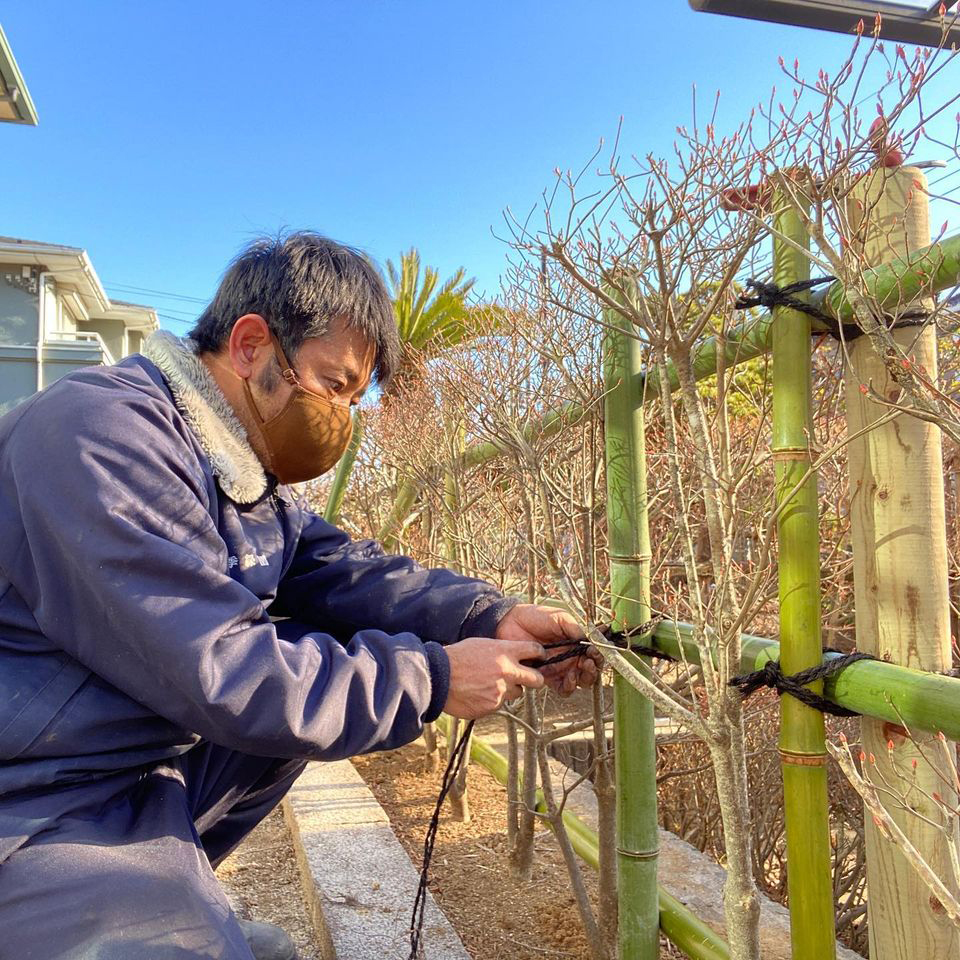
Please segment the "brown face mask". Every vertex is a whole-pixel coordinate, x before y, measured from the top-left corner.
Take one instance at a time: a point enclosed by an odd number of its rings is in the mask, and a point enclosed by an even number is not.
[[[318,394],[303,387],[275,338],[271,337],[283,377],[294,389],[280,413],[267,420],[263,420],[253,398],[248,377],[242,380],[247,403],[258,427],[268,459],[266,467],[282,484],[299,483],[318,477],[332,468],[345,451],[352,433],[352,418],[348,406],[335,403]]]

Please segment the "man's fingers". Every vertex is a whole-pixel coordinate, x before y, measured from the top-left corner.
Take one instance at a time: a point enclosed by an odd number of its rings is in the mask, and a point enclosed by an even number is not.
[[[558,625],[563,636],[575,641],[585,639],[585,634],[580,624],[572,617],[566,614],[561,614],[555,617],[555,621]]]
[[[546,652],[543,646],[539,642],[523,640],[525,641],[510,641],[509,654],[518,661],[533,660],[540,660],[546,658]]]
[[[545,682],[545,678],[541,672],[533,668],[518,664],[509,678],[523,686],[537,689],[543,686]]]

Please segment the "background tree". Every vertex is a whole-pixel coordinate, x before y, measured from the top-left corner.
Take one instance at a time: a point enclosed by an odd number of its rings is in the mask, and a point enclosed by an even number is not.
[[[396,396],[406,387],[421,380],[424,362],[441,350],[465,343],[476,335],[475,311],[467,301],[476,280],[467,277],[463,267],[457,269],[454,274],[441,284],[438,271],[428,265],[421,271],[421,257],[415,247],[401,254],[399,268],[387,260],[387,271],[392,293],[403,357],[401,365],[385,396]]]

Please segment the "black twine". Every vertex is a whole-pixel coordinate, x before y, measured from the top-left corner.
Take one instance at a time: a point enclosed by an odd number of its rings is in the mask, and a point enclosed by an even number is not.
[[[652,635],[653,629],[664,619],[663,615],[658,615],[636,627],[625,631],[614,631],[611,624],[596,628],[607,644],[638,655],[672,661],[675,659],[671,655],[653,647],[632,642],[634,638],[646,638]],[[586,655],[585,647],[590,646],[589,640],[575,641],[576,646],[548,659],[537,661],[524,661],[539,668]],[[545,650],[571,646],[571,641],[567,640],[543,644]]]
[[[735,301],[734,309],[740,310],[761,306],[771,310],[777,307],[786,307],[803,313],[817,320],[825,327],[828,334],[837,340],[852,341],[864,335],[862,328],[857,324],[843,323],[809,303],[792,295],[837,280],[833,275],[793,283],[782,287],[774,283],[766,283],[752,278],[745,283],[747,289],[755,292],[754,296],[742,295]],[[912,310],[891,318],[885,318],[890,326],[902,327],[923,325],[928,318],[924,310]]]
[[[772,660],[765,663],[762,668],[751,673],[732,678],[728,683],[740,690],[741,698],[745,699],[763,687],[771,687],[780,695],[787,693],[807,705],[824,713],[840,717],[851,717],[859,714],[838,705],[806,688],[806,684],[835,675],[853,663],[863,660],[876,658],[867,653],[856,652],[842,656],[830,658],[820,664],[787,676],[782,671],[779,660]]]
[[[425,836],[423,859],[410,927],[410,942],[411,948],[408,960],[422,960],[423,956],[422,934],[428,886],[429,870],[435,844],[443,804],[468,754],[467,748],[475,723],[472,719],[467,724],[454,745],[448,741],[449,756],[437,801]]]

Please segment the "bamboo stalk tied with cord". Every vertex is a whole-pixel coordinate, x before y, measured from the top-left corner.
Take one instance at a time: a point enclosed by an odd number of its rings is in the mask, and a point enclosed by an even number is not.
[[[888,307],[903,298],[930,295],[954,286],[960,277],[960,233],[865,271],[862,276],[863,287],[879,304]],[[707,337],[691,351],[691,363],[696,380],[701,381],[717,374],[717,349],[725,350],[727,367],[731,368],[768,353],[771,347],[772,316],[765,314],[740,324],[726,332],[721,347],[716,337]],[[416,480],[406,478],[402,482],[389,515],[378,531],[377,538],[389,549],[396,548],[398,534],[416,504],[421,488]],[[525,431],[525,440],[536,436],[552,436],[561,430],[565,423],[584,415],[586,407],[576,401],[544,414],[539,422],[530,424]],[[811,304],[844,324],[853,320],[853,309],[839,280],[811,297]],[[485,441],[470,445],[463,453],[464,466],[475,466],[495,460],[506,452],[504,446],[495,442]],[[657,396],[659,375],[658,370],[637,371],[634,386],[635,395]],[[675,369],[668,363],[669,389],[676,390],[679,384]],[[817,321],[813,321],[813,329],[821,329]]]

